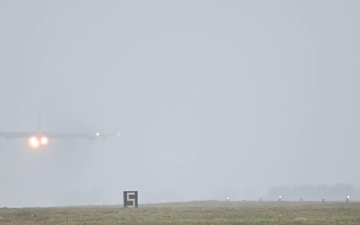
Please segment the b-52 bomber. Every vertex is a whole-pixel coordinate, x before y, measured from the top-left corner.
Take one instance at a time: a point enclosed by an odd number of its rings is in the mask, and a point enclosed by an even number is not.
[[[39,123],[39,127],[38,131],[32,132],[0,132],[0,138],[2,137],[8,140],[17,139],[27,139],[30,147],[36,149],[46,146],[50,143],[50,140],[55,139],[63,139],[68,140],[81,139],[85,139],[92,140],[99,139],[111,136],[115,136],[117,137],[121,136],[121,133],[117,132],[118,133],[102,133],[98,132],[90,133],[73,133],[55,132],[51,132],[41,131],[40,126],[40,121]]]

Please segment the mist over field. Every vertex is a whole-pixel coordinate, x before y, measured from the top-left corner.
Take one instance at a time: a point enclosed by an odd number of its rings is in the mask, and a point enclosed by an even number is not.
[[[282,189],[297,200],[301,193],[310,193],[311,199],[329,198],[343,201],[348,194],[355,200],[360,200],[359,158],[360,134],[360,1],[354,1],[112,1],[4,1],[0,2],[0,132],[20,132],[37,131],[41,112],[41,130],[46,131],[75,133],[88,132],[121,132],[121,137],[110,137],[103,140],[51,140],[48,147],[37,150],[30,149],[26,139],[0,139],[0,207],[117,204],[122,204],[122,191],[139,190],[139,203],[203,200],[245,199],[256,200],[260,198],[276,200]],[[321,190],[319,186],[325,188],[329,197],[313,196]]]

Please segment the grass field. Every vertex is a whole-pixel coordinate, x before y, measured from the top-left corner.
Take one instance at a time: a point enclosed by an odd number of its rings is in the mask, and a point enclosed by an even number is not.
[[[297,224],[348,224],[360,224],[360,202],[250,202],[229,202],[205,201],[203,202],[195,202],[163,204],[150,204],[142,205],[137,209],[124,208],[121,206],[94,206],[72,207],[32,208],[0,208],[0,224],[111,224],[220,224],[282,224],[286,225]]]

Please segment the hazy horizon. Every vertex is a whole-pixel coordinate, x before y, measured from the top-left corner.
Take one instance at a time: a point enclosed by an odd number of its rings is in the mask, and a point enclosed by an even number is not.
[[[139,203],[223,199],[227,196],[243,199],[250,195],[257,199],[266,195],[270,189],[283,185],[289,186],[351,184],[359,193],[360,123],[360,60],[359,1],[172,1],[6,1],[0,1],[0,99],[1,103],[0,132],[35,131],[38,127],[38,116],[42,114],[42,130],[64,132],[122,132],[121,138],[109,138],[99,141],[76,140],[72,141],[52,140],[49,146],[37,152],[29,148],[25,139],[7,140],[0,137],[0,207],[47,206],[74,204],[122,204],[122,191],[139,190]]]

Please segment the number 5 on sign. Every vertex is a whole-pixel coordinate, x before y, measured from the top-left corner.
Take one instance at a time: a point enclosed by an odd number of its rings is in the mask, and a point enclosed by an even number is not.
[[[138,192],[136,191],[124,191],[123,194],[124,207],[136,207],[137,209],[138,205]]]

